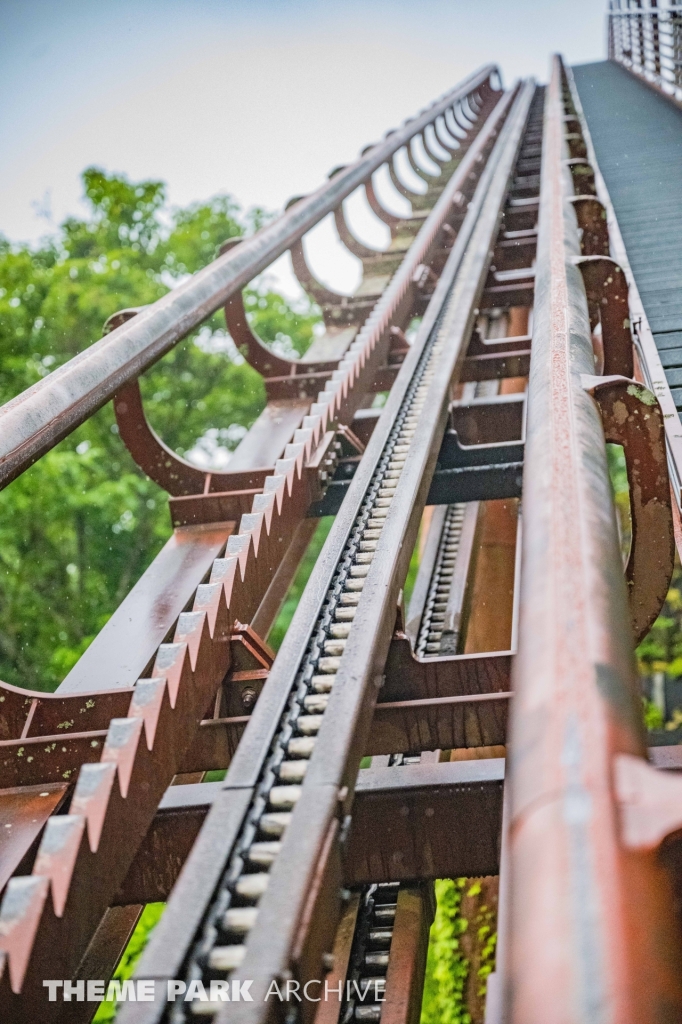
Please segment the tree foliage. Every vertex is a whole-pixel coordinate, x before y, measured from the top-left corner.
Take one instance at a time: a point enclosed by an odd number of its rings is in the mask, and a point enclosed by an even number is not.
[[[639,646],[637,653],[642,675],[650,675],[655,672],[663,672],[670,677],[675,678],[682,676],[682,571],[677,564],[674,570],[670,589],[660,614],[649,633]]]
[[[113,980],[123,982],[131,978],[135,970],[138,961],[148,942],[152,932],[160,919],[165,908],[165,903],[152,903],[146,905],[135,928],[121,959],[113,975]],[[111,1024],[117,1017],[119,1004],[112,1000],[104,999],[98,1007],[93,1019],[93,1024]]]
[[[465,994],[469,965],[461,950],[460,937],[469,924],[460,914],[462,898],[467,882],[465,877],[453,880],[435,880],[436,911],[430,934],[421,1015],[421,1024],[472,1024],[466,1005]]]
[[[0,679],[22,686],[50,691],[61,681],[171,533],[165,493],[142,474],[119,439],[110,403],[0,494]],[[244,216],[233,199],[224,195],[181,209],[169,210],[162,181],[133,182],[92,167],[82,174],[87,213],[81,219],[69,217],[54,235],[36,247],[0,242],[0,402],[7,402],[99,338],[106,319],[119,309],[149,304],[212,260],[221,242],[257,228],[267,216],[259,209]],[[222,465],[266,403],[261,377],[246,363],[227,334],[219,312],[142,376],[141,385],[149,420],[170,447],[202,465]],[[246,291],[247,312],[257,332],[279,351],[301,355],[312,341],[318,310],[304,300],[292,304],[262,284]]]

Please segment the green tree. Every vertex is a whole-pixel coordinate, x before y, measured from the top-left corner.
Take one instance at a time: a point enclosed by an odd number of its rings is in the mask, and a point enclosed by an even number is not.
[[[146,905],[121,959],[114,973],[113,980],[121,982],[128,980],[132,977],[138,961],[149,939],[154,928],[160,919],[165,907],[165,903],[153,903]],[[101,1002],[93,1019],[93,1024],[110,1024],[117,1018],[118,1004],[114,1001],[105,1000]]]
[[[676,564],[667,597],[660,614],[649,633],[640,644],[637,650],[640,672],[644,675],[650,675],[655,672],[663,672],[674,678],[682,676],[682,569]]]
[[[467,922],[461,916],[461,903],[467,880],[461,878],[453,880],[435,880],[436,911],[430,934],[421,1015],[421,1024],[470,1024],[471,1019],[465,1005],[465,990],[469,965],[461,950],[460,937],[467,927]]]
[[[111,404],[106,406],[0,494],[0,678],[17,685],[50,691],[60,682],[170,535],[170,523],[164,492],[144,476],[119,440]],[[257,228],[267,217],[260,209],[244,215],[232,197],[222,196],[178,210],[168,209],[163,182],[134,182],[92,167],[82,174],[87,215],[66,220],[55,234],[36,247],[0,242],[0,403],[8,401],[100,337],[105,319],[121,308],[149,304],[214,258],[222,241]],[[220,311],[143,375],[141,385],[149,420],[165,441],[180,454],[197,460],[228,456],[264,406],[265,395],[261,377],[247,364],[227,334]],[[311,342],[319,316],[316,308],[303,300],[293,304],[263,285],[247,289],[245,301],[254,329],[281,352],[302,354]]]

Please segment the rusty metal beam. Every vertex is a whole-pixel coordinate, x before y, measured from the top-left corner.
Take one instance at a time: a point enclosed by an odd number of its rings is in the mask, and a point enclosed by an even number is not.
[[[473,876],[485,873],[480,865],[491,866],[492,837],[497,836],[497,794],[504,776],[504,759],[465,760],[441,763],[365,769],[359,774],[347,848],[347,883],[382,880],[368,875],[377,864],[394,864],[394,870],[406,873],[399,880],[420,877],[456,877],[465,873]],[[172,786],[166,791],[148,833],[113,903],[118,906],[167,900],[209,809],[223,789],[222,782]],[[415,857],[430,858],[425,846],[420,853],[417,829],[435,815],[426,812],[437,805],[446,817],[434,823],[428,841],[434,841],[438,860],[426,875],[412,874]],[[473,860],[466,860],[466,843],[448,852],[448,821],[454,830],[459,820],[466,820],[466,836],[474,835],[479,848]],[[682,755],[679,747],[654,747],[648,752],[652,763],[661,770],[682,771]],[[481,805],[474,796],[478,791],[488,795]],[[466,819],[456,817],[466,810]],[[406,825],[400,819],[412,816]]]
[[[89,696],[96,690],[109,690],[132,687],[145,672],[159,645],[166,637],[191,596],[210,573],[214,561],[223,554],[228,538],[237,531],[237,522],[183,527],[175,530],[160,552],[59,686],[56,692],[60,694],[78,693]]]
[[[356,892],[351,895],[345,908],[335,937],[332,952],[332,968],[325,977],[330,998],[324,999],[318,1004],[314,1019],[314,1024],[338,1024],[342,1007],[343,987],[347,976],[362,893]]]
[[[372,882],[497,874],[504,760],[496,758],[363,769],[359,774],[348,837],[344,849],[344,884],[351,886]],[[158,812],[114,902],[123,905],[161,901],[167,899],[210,807],[225,788],[221,782],[169,787],[160,804]]]
[[[24,785],[10,789],[0,790],[0,891],[2,891],[12,875],[22,863],[30,862],[35,853],[41,832],[50,815],[62,805],[67,796],[68,784],[62,781],[34,786]]]
[[[420,1024],[423,987],[429,940],[429,932],[435,909],[432,887],[423,886],[401,887],[398,894],[385,987],[385,1000],[381,1010],[382,1024]]]
[[[429,387],[420,430],[415,434],[375,556],[357,608],[364,628],[349,634],[316,745],[280,854],[273,867],[271,884],[262,898],[243,964],[235,971],[235,977],[253,977],[255,994],[292,961],[302,968],[297,952],[300,940],[293,937],[302,914],[316,922],[334,912],[334,906],[317,897],[312,883],[326,855],[331,871],[338,846],[335,829],[340,800],[344,809],[350,805],[355,775],[370,722],[368,714],[376,698],[376,678],[388,650],[398,591],[404,578],[437,453],[433,448],[442,432],[448,407],[449,384],[460,366],[473,325],[476,305],[484,286],[492,245],[497,235],[509,182],[529,110],[532,87],[524,85],[497,144],[498,157],[482,178],[479,216],[472,223],[466,254],[459,257],[460,235],[451,255],[462,259],[446,317],[437,337],[443,339],[443,363]],[[295,632],[288,634],[270,678],[273,684],[296,674],[300,656]],[[264,1013],[257,997],[252,1008],[238,1008],[236,1019],[260,1020]],[[357,488],[357,497],[362,498],[366,485]],[[232,784],[236,785],[240,775],[235,771]]]
[[[512,814],[510,828],[511,892],[508,1010],[510,1024],[596,1019],[595,1014],[622,1024],[655,1020],[664,1001],[671,1019],[682,1014],[681,956],[669,885],[651,853],[624,849],[614,802],[612,775],[615,756],[624,752],[644,758],[640,710],[624,582],[609,481],[603,432],[597,407],[582,387],[581,374],[592,374],[594,364],[585,291],[572,257],[579,254],[576,215],[568,201],[573,189],[568,163],[564,115],[568,100],[561,61],[555,57],[546,100],[534,326],[529,387],[525,469],[519,650],[515,665],[511,741]]]
[[[498,874],[504,759],[494,759],[408,765],[395,768],[371,768],[360,772],[348,840],[343,855],[345,882],[350,885],[372,882]]]
[[[253,620],[272,582],[273,576],[307,508],[319,494],[320,451],[326,451],[334,433],[327,428],[337,421],[351,422],[376,372],[392,345],[391,318],[404,312],[414,300],[412,281],[398,272],[386,291],[387,308],[381,310],[355,342],[273,470],[241,521],[239,532],[228,536],[225,558],[214,558],[208,583],[199,585],[193,598],[188,594],[193,610],[179,615],[172,644],[163,644],[148,662],[152,677],[120,690],[115,698],[128,702],[106,731],[71,731],[74,722],[69,720],[67,734],[50,733],[50,775],[71,781],[79,762],[81,766],[69,814],[47,822],[31,875],[12,877],[3,903],[0,945],[4,951],[0,981],[1,991],[17,1020],[29,1019],[40,1011],[47,1020],[56,1009],[46,1005],[40,982],[45,971],[67,978],[77,966],[129,866],[156,809],[157,796],[184,766],[183,760],[223,678],[232,666],[230,641],[234,624]],[[514,92],[500,100],[483,131],[420,229],[416,244],[427,249],[441,225],[462,174],[478,179],[514,98]],[[10,770],[26,752],[36,779],[41,779],[48,760],[34,757],[33,746],[48,739],[44,732],[33,738],[6,741],[5,756]],[[149,323],[157,307],[140,313],[109,336]],[[127,843],[121,849],[115,838],[125,834]],[[50,705],[35,698],[36,708]],[[223,713],[235,715],[229,704]],[[78,701],[88,696],[79,689]]]
[[[635,343],[643,375],[643,380],[656,396],[663,412],[668,459],[675,500],[679,508],[682,501],[682,428],[679,415],[662,365],[661,360],[628,258],[623,239],[607,187],[599,169],[593,144],[570,67],[566,72],[572,100],[575,106],[577,122],[584,138],[588,155],[594,171],[598,196],[605,209],[608,234],[610,238],[610,251],[622,269],[628,283],[630,318],[635,334]]]
[[[7,484],[110,399],[125,384],[133,380],[228,300],[231,294],[248,283],[360,185],[367,181],[375,170],[448,108],[478,91],[491,91],[490,79],[496,72],[494,65],[487,65],[381,142],[370,148],[359,160],[334,176],[316,191],[293,206],[283,216],[213,262],[131,320],[110,333],[0,409],[0,485]]]
[[[438,451],[432,452],[431,437],[444,427],[448,409],[448,383],[464,354],[473,324],[475,300],[483,289],[491,248],[499,226],[511,171],[526,119],[533,88],[521,89],[498,143],[497,156],[483,173],[477,193],[437,288],[438,294],[401,369],[381,419],[387,433],[375,431],[363,459],[364,469],[354,477],[352,494],[332,530],[229,771],[221,807],[213,807],[164,918],[139,967],[140,976],[151,970],[156,977],[170,976],[181,968],[205,914],[211,914],[224,856],[216,856],[215,842],[219,834],[223,852],[234,845],[253,786],[258,786],[264,760],[268,757],[274,731],[280,730],[300,657],[305,655],[311,627],[310,606],[320,604],[340,556],[375,469],[414,380],[421,380],[435,319],[461,267],[461,284],[453,304],[453,337],[442,373],[434,377],[434,398],[428,405],[428,420],[408,477],[409,499],[395,504],[401,511],[394,529],[411,531],[420,516],[427,479]],[[335,928],[334,879],[339,870],[337,804],[334,784],[314,779],[300,788],[311,797],[297,804],[291,833],[304,843],[304,850],[289,849],[286,838],[273,868],[272,883],[263,897],[250,944],[259,988],[292,939],[291,954],[299,965],[320,962],[326,930]],[[372,660],[384,659],[394,624],[397,593],[410,544],[397,545],[387,523],[387,550],[392,550],[391,600],[388,591],[375,608],[368,602],[373,624],[363,642],[376,648]],[[349,779],[362,753],[363,734],[351,736],[361,704],[335,738],[333,755],[336,772],[347,748]],[[301,912],[311,923],[302,947],[292,929]],[[370,663],[365,660],[361,673],[365,699],[373,700],[366,678]],[[187,925],[180,934],[177,928],[178,914]],[[266,923],[274,913],[278,921],[274,929]],[[201,878],[196,868],[199,863],[208,865]],[[313,753],[309,765],[311,773],[317,762]],[[245,960],[240,970],[251,970]],[[253,1009],[263,1009],[257,999]],[[221,824],[221,814],[229,824]]]
[[[506,743],[509,691],[494,691],[436,697],[417,698],[376,704],[364,750],[365,756],[390,754],[397,750],[407,753],[428,750],[500,745]],[[179,771],[183,774],[222,769],[230,764],[249,719],[240,717],[204,720],[197,740],[182,760]],[[452,675],[448,678],[446,658],[429,661],[441,661],[442,682],[451,683]],[[496,684],[493,676],[483,684]]]

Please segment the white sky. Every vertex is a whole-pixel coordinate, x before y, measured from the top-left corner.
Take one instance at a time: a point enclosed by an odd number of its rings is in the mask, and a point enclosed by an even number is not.
[[[498,62],[507,85],[518,75],[546,79],[550,52],[559,51],[572,63],[603,59],[605,48],[605,0],[277,0],[0,0],[0,231],[12,239],[35,241],[53,225],[80,209],[80,171],[93,164],[128,174],[132,179],[159,178],[167,182],[170,202],[180,205],[229,191],[243,205],[280,209],[290,196],[314,189],[335,165],[353,160],[359,151],[485,62]],[[356,263],[333,243],[332,232],[323,228],[310,249],[320,275],[343,290],[352,288]],[[358,207],[356,223],[370,242],[381,238]]]

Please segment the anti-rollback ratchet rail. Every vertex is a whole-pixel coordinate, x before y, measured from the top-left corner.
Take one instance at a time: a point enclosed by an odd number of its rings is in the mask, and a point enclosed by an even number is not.
[[[324,491],[324,481],[334,464],[333,432],[326,428],[352,420],[367,391],[383,387],[381,371],[392,348],[394,326],[399,341],[449,250],[461,210],[485,166],[485,158],[506,115],[510,98],[490,90],[490,71],[477,76],[400,133],[383,156],[388,156],[441,117],[439,138],[450,147],[443,164],[455,171],[435,181],[423,199],[415,194],[412,218],[395,218],[397,269],[372,310],[365,299],[340,304],[347,324],[370,317],[362,331],[345,331],[346,355],[328,364],[325,386],[316,403],[302,397],[271,401],[261,418],[267,433],[255,448],[272,467],[208,476],[219,488],[192,496],[193,469],[165,448],[163,461],[175,466],[181,495],[200,502],[193,516],[203,526],[183,525],[82,659],[92,666],[87,674],[72,672],[53,699],[5,687],[6,737],[3,751],[6,782],[54,785],[54,798],[8,855],[5,878],[14,872],[45,824],[30,875],[12,878],[3,903],[0,930],[5,951],[2,982],[12,1014],[32,1020],[39,1011],[45,1019],[58,1011],[46,1001],[42,981],[46,977],[73,977],[90,945],[113,933],[108,956],[116,963],[127,931],[108,913],[167,787],[189,756],[199,720],[214,703],[215,693],[224,679],[224,702],[215,709],[234,705],[233,683],[247,675],[248,685],[236,685],[245,710],[254,702],[273,655],[254,632],[243,626],[255,617],[274,588],[274,614],[295,571],[296,559],[287,563],[288,547],[303,554],[297,538],[312,500]],[[148,450],[134,453],[153,477],[157,442],[129,388],[115,410],[121,424],[136,415],[138,436],[148,436]],[[84,361],[78,357],[41,388],[47,409],[64,395],[64,381]],[[361,179],[374,207],[383,212],[365,167]],[[23,823],[32,794],[11,811],[17,824]],[[136,659],[139,673],[151,663],[151,679],[129,676]],[[337,308],[329,299],[329,333],[332,339]],[[241,462],[254,465],[247,435]],[[160,304],[138,314],[148,326]],[[48,816],[70,800],[69,813]],[[92,687],[98,675],[103,674],[104,689]],[[234,521],[252,505],[237,531]],[[229,760],[229,750],[217,754],[219,764]],[[173,644],[158,644],[170,632]],[[114,373],[106,387],[121,383]],[[224,290],[212,302],[223,301]]]
[[[450,383],[471,331],[533,91],[528,84],[521,91],[492,154],[416,338],[395,385],[278,656],[260,702],[225,780],[224,821],[235,821],[234,807],[255,775],[253,797],[226,871],[188,965],[188,978],[235,970],[235,978],[255,979],[255,1000],[260,1014],[270,981],[287,969],[297,922],[319,857],[334,859],[337,852],[324,846],[337,841],[335,816],[349,805],[357,764],[347,758],[362,756],[363,722],[368,722],[392,628],[398,593],[406,570],[437,450],[433,441],[444,432]],[[151,963],[161,950],[171,959],[172,915],[156,936],[149,956]],[[251,885],[253,894],[248,907],[230,906]],[[285,707],[273,739],[272,716],[276,703]],[[319,593],[325,595],[310,633],[311,610]],[[218,807],[204,843],[211,843],[214,828],[220,832]],[[178,908],[184,903],[181,885],[175,895]],[[200,839],[194,856],[205,858]],[[265,760],[264,769],[257,762],[259,747]],[[174,1013],[178,1020],[187,1008],[178,1006]],[[352,629],[357,614],[363,630]],[[301,851],[299,839],[304,833],[306,850]],[[339,805],[339,791],[347,791]]]
[[[85,982],[110,979],[145,902],[169,901],[128,989],[141,997],[118,1008],[119,1023],[348,1024],[418,1024],[435,878],[489,876],[481,886],[494,901],[500,874],[499,959],[489,980],[485,1024],[611,1020],[623,1024],[681,1017],[679,934],[667,870],[680,861],[669,835],[682,827],[679,780],[645,763],[632,649],[661,609],[673,568],[673,527],[679,516],[678,413],[666,382],[572,76],[556,58],[547,90],[528,81],[503,94],[492,66],[475,74],[250,239],[228,243],[217,260],[160,302],[112,317],[109,335],[3,408],[2,482],[7,483],[112,396],[120,433],[140,467],[169,492],[173,537],[53,696],[0,685],[0,837],[0,1013],[12,1024],[88,1024],[100,997]],[[265,379],[268,404],[224,472],[203,472],[169,450],[146,422],[137,377],[223,303],[230,333]],[[325,331],[302,361],[274,355],[251,330],[239,289],[288,248],[301,285],[322,305]],[[302,236],[331,212],[341,240],[362,262],[363,282],[354,296],[338,295],[315,279]],[[322,514],[336,516],[278,654],[265,641]],[[623,445],[631,494],[632,549],[623,572],[604,441]],[[342,202],[358,187],[391,234],[389,248],[380,253],[354,238]],[[646,75],[651,15],[635,56],[622,47],[626,20],[613,13],[611,43],[623,63]],[[403,217],[385,208],[374,173],[381,167],[412,207]],[[415,192],[400,176],[399,151],[426,189]],[[476,1024],[484,1010],[470,978],[466,998]],[[674,753],[652,753],[654,765],[680,768]],[[211,769],[228,769],[224,782],[199,783]],[[634,351],[628,310],[638,313]]]

